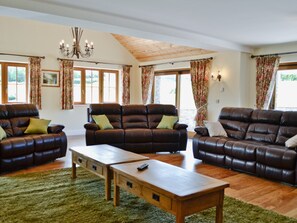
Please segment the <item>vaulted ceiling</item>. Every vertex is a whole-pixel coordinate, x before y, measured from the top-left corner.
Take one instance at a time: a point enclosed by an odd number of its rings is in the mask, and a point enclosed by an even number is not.
[[[169,43],[164,42],[133,37],[129,36],[125,36],[114,34],[112,35],[126,48],[130,51],[130,52],[137,60],[141,62],[158,60],[165,59],[177,58],[189,56],[196,56],[198,55],[212,53],[213,51],[190,47],[177,45]]]

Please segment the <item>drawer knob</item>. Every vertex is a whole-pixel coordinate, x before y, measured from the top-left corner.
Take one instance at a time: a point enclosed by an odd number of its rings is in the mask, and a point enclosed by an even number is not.
[[[78,162],[81,163],[82,163],[82,159],[80,158],[78,158]]]
[[[160,200],[160,196],[156,194],[153,193],[152,195],[152,199],[159,202]]]
[[[133,183],[132,183],[128,181],[127,181],[126,185],[130,188],[133,188]]]
[[[92,165],[93,170],[97,171],[95,170],[97,170],[97,166],[96,165]]]

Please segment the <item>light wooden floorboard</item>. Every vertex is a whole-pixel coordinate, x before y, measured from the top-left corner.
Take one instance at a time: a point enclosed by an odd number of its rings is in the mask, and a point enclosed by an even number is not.
[[[188,142],[187,150],[176,154],[165,153],[151,154],[143,154],[153,159],[155,159],[181,167],[185,169],[223,180],[230,183],[230,187],[226,189],[225,194],[227,195],[252,204],[257,205],[263,208],[275,211],[281,214],[296,218],[297,218],[297,188],[295,187],[264,179],[259,178],[254,176],[207,164],[203,163],[199,160],[194,158],[192,152],[192,142],[190,139]],[[58,159],[53,162],[4,175],[9,176],[25,173],[50,170],[71,167],[71,155],[69,151],[67,151],[66,157]],[[68,139],[68,147],[75,146],[85,145],[85,140],[84,136],[70,136]]]

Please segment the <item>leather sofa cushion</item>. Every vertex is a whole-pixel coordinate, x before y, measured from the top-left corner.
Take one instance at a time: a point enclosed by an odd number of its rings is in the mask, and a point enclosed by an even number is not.
[[[280,123],[281,118],[282,114],[282,111],[266,110],[254,110],[252,114],[252,122],[257,123],[263,123],[274,124],[279,125]]]
[[[153,104],[149,104],[148,106],[147,104],[148,122],[149,128],[152,129],[156,128],[157,126],[160,122],[164,114],[165,115],[172,116],[176,116],[178,115],[176,107],[173,105],[169,105]]]
[[[280,125],[285,126],[292,126],[297,127],[297,112],[288,111],[284,111],[286,112],[283,112],[281,119]]]
[[[293,127],[281,126],[279,129],[276,139],[275,143],[279,145],[285,146],[285,142],[290,138],[296,135],[297,133],[297,127]]]
[[[283,169],[291,170],[295,170],[296,168],[297,154],[294,150],[286,149],[286,148],[282,146],[270,145],[266,145],[268,146],[263,146],[258,148],[256,154],[258,164],[259,163],[263,164],[267,166]]]
[[[260,123],[252,123],[251,125],[250,123],[245,139],[248,140],[252,140],[264,142],[269,143],[274,143],[278,132],[279,126],[277,125],[268,124]]]
[[[31,104],[9,104],[5,106],[8,112],[8,117],[11,118],[28,117],[39,117],[39,113],[38,110],[35,105]]]
[[[223,108],[222,109],[219,118],[219,120],[230,120],[242,122],[250,122],[253,109],[249,108],[241,108],[229,107],[225,107]]]
[[[201,150],[205,151],[209,153],[225,155],[224,148],[225,143],[229,140],[233,140],[231,138],[221,137],[207,137],[201,136],[203,137],[196,137],[192,139],[196,141],[192,143],[194,143],[198,146],[199,150]]]
[[[256,161],[256,149],[260,146],[266,145],[264,143],[252,141],[245,140],[241,140],[239,141],[229,141],[225,143],[225,147],[224,148],[225,154],[231,157],[246,161]]]
[[[120,105],[116,103],[111,103],[109,104],[90,104],[89,109],[89,114],[90,116],[95,115],[101,115],[105,114],[109,120],[109,121],[111,124],[115,129],[119,129],[123,127],[122,126],[121,121],[122,123],[121,116],[122,111]],[[91,118],[93,117],[89,117],[89,120],[92,120],[93,123],[95,121]]]
[[[123,127],[124,129],[133,128],[148,128],[147,115],[147,110],[146,106],[142,105],[124,105],[126,106],[122,106],[122,111]]]
[[[4,139],[0,142],[0,149],[1,159],[6,158],[11,158],[23,156],[30,154],[32,154],[34,151],[34,140],[29,136],[26,136],[22,137],[12,137]]]
[[[62,148],[61,136],[58,134],[41,134],[39,135],[30,135],[34,141],[35,143],[35,152],[47,151],[60,148],[61,146]]]
[[[110,129],[106,130],[99,130],[95,131],[95,137],[94,135],[95,144],[107,144],[120,143],[124,143],[124,134],[125,134],[123,129]]]
[[[125,143],[141,143],[152,142],[152,131],[149,129],[126,129],[125,132]]]
[[[178,143],[180,140],[180,132],[176,130],[164,129],[152,129],[152,132],[153,142],[158,142],[171,143],[173,142]]]
[[[27,128],[30,122],[30,117],[18,117],[14,118],[11,118],[10,120],[13,132],[13,135],[16,136],[22,136]],[[36,118],[38,118],[37,116]]]
[[[9,120],[5,119],[0,119],[0,126],[3,128],[6,133],[7,137],[12,137],[13,135],[13,131]]]
[[[237,139],[244,139],[246,134],[246,132],[248,128],[249,124],[244,122],[230,120],[226,120],[222,119],[220,121],[223,127],[227,133],[228,137],[234,138]]]

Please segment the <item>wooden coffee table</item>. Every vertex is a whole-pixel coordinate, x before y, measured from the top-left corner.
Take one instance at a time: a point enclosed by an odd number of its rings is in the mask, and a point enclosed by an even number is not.
[[[72,153],[72,178],[76,178],[76,164],[77,164],[104,179],[105,179],[105,196],[106,200],[110,200],[111,196],[111,180],[113,176],[112,171],[111,173],[110,165],[131,162],[150,159],[144,156],[127,151],[105,144],[102,145],[86,146],[73,147],[69,149]]]
[[[132,193],[144,199],[150,203],[158,207],[175,215],[177,223],[184,223],[185,216],[216,206],[216,222],[219,223],[223,222],[223,211],[224,189],[230,185],[228,183],[205,176],[174,166],[155,160],[147,160],[145,161],[115,165],[111,166],[114,173],[114,206],[119,205],[120,197],[120,187],[127,191]],[[148,163],[149,167],[142,171],[138,171],[137,167],[144,163]]]

